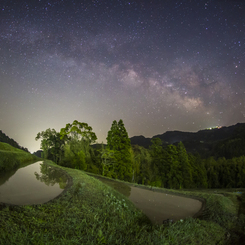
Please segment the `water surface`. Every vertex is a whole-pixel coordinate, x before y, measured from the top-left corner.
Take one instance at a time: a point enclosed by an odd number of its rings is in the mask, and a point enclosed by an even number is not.
[[[170,219],[176,221],[187,217],[191,217],[195,215],[202,207],[202,202],[198,200],[181,196],[158,192],[153,191],[136,187],[131,187],[131,190],[129,198],[135,205],[137,207],[143,211],[150,219],[152,223],[161,224],[163,223],[163,220]]]
[[[162,224],[164,220],[168,219],[172,219],[175,221],[189,217],[194,216],[202,207],[202,202],[198,200],[190,198],[175,195],[144,189],[138,187],[130,186],[126,184],[113,180],[109,180],[101,177],[93,176],[98,179],[104,183],[109,185],[129,198],[134,204],[138,208],[143,211],[154,224]]]
[[[58,170],[45,164],[41,161],[40,161],[19,169],[14,173],[13,170],[11,174],[7,173],[0,176],[0,202],[10,204],[20,205],[35,204],[39,204],[47,202],[61,194],[65,187],[67,183],[67,179],[63,171]],[[6,178],[10,175],[9,179]],[[13,172],[14,174],[11,176]]]

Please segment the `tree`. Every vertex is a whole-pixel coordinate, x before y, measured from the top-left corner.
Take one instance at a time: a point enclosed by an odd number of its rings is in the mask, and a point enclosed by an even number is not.
[[[85,123],[78,122],[77,120],[74,120],[72,124],[68,123],[64,129],[63,127],[60,131],[61,139],[65,139],[67,141],[74,139],[72,140],[82,140],[87,141],[90,143],[94,143],[97,139],[96,133],[92,132],[92,127]]]
[[[184,144],[181,142],[179,142],[177,146],[178,154],[178,158],[182,174],[182,180],[181,187],[186,188],[190,188],[192,185],[192,167],[189,161],[187,152],[186,151]]]
[[[115,157],[116,161],[114,171],[116,178],[117,178],[130,181],[132,176],[132,165],[130,153],[131,144],[130,143],[130,139],[128,138],[128,134],[125,128],[122,120],[120,119],[118,123],[115,119],[113,122],[111,128],[112,129],[108,131],[107,142],[108,148],[109,150],[113,150],[115,153]]]
[[[136,145],[134,145],[132,146],[135,162],[132,163],[134,172],[133,171],[134,177],[135,180],[137,177],[137,183],[149,185],[150,184],[154,181],[154,177],[155,175],[151,167],[152,163],[152,158],[148,149],[145,149],[144,147]]]
[[[242,188],[244,188],[245,186],[245,156],[240,156],[242,157],[237,158],[237,172],[238,170],[237,177],[237,187]]]
[[[192,168],[192,180],[193,178],[192,187],[195,188],[206,188],[208,187],[207,178],[207,173],[204,164],[204,160],[202,160],[199,154],[195,156],[190,153],[188,155],[189,163],[191,164]]]
[[[152,145],[150,147],[150,152],[152,159],[152,163],[151,165],[152,171],[154,174],[154,179],[151,184],[154,186],[158,186],[159,187],[164,186],[164,183],[166,179],[166,170],[164,164],[164,151],[162,146],[162,142],[160,138],[153,138],[151,141]]]
[[[115,174],[114,169],[114,165],[116,161],[115,156],[115,152],[106,147],[106,149],[103,144],[102,142],[101,156],[102,174],[102,176],[112,177],[116,177]]]
[[[207,158],[209,159],[205,159],[205,167],[207,171],[207,174],[208,188],[220,188],[219,177],[219,171],[218,166],[216,160],[212,157]]]
[[[102,173],[101,158],[101,152],[97,149],[93,147],[89,147],[89,158],[87,157],[86,156],[87,170],[85,171],[97,174],[101,174]]]
[[[134,183],[136,182],[137,184],[137,178],[140,171],[140,155],[137,155],[135,154],[133,148],[132,150],[132,146],[130,149],[130,153],[132,166],[132,182]]]
[[[52,160],[56,163],[60,162],[62,154],[62,146],[63,146],[65,142],[60,137],[60,133],[55,130],[56,129],[50,129],[50,128],[46,130],[38,133],[35,139],[36,140],[42,139],[41,140],[41,150],[42,148],[44,155],[42,156],[46,159],[48,159]]]
[[[169,171],[167,174],[168,183],[168,187],[171,188],[178,189],[182,188],[183,179],[181,169],[180,163],[179,163],[177,147],[174,145],[168,145],[167,148],[167,156],[166,160],[169,165],[170,170]]]
[[[68,123],[64,129],[63,127],[60,131],[60,136],[66,143],[64,149],[65,158],[64,159],[63,165],[68,166],[69,166],[83,170],[87,170],[87,164],[92,162],[91,161],[91,157],[90,144],[96,141],[97,137],[95,133],[92,131],[92,127],[85,123],[78,122],[77,120],[74,120],[72,124]]]

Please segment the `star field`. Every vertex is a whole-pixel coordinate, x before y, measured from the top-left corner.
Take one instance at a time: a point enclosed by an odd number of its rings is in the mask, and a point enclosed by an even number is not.
[[[138,135],[149,137],[170,130],[195,131],[215,126],[226,126],[245,121],[245,1],[143,1],[125,1],[119,0],[107,1],[70,1],[60,0],[10,1],[4,0],[0,6],[0,129],[30,151],[38,150],[40,143],[34,140],[38,132],[51,128],[58,130],[74,120],[85,122],[92,126],[98,138],[98,142],[106,142],[106,136],[113,120],[123,119],[130,137]]]

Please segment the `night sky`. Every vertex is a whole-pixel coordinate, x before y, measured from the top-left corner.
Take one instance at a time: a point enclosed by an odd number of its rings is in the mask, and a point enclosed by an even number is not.
[[[231,125],[245,121],[245,1],[216,1],[188,0],[184,1],[164,0],[159,1],[141,0],[134,1],[114,0],[81,1],[69,0],[50,1],[42,0],[19,1],[1,0],[0,8],[0,129],[6,134],[31,151],[39,150],[40,141],[35,141],[36,133],[52,128],[58,130],[74,120],[88,123],[96,134],[99,143],[104,142],[113,120],[123,120],[130,137],[138,135],[149,137],[171,130],[177,130],[193,132],[210,127]]]

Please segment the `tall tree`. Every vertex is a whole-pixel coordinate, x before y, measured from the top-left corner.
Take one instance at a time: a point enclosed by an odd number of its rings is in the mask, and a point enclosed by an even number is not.
[[[151,140],[150,153],[152,158],[151,167],[152,170],[154,174],[154,179],[151,184],[154,186],[158,186],[159,187],[164,186],[164,183],[166,179],[166,172],[167,170],[164,165],[164,150],[162,146],[162,142],[160,138],[154,138]]]
[[[132,177],[132,165],[130,153],[131,144],[130,143],[130,139],[128,138],[128,134],[123,123],[122,119],[118,120],[118,124],[116,120],[113,121],[111,128],[108,132],[107,141],[107,145],[109,149],[109,150],[113,150],[115,153],[115,157],[116,161],[114,170],[115,174],[115,177],[123,180],[127,180],[130,181]]]
[[[177,147],[174,145],[168,145],[167,148],[167,159],[166,159],[170,166],[170,170],[167,175],[168,179],[168,187],[171,188],[178,189],[182,188],[183,179],[181,169],[180,163],[179,163]]]
[[[143,184],[150,185],[154,179],[155,174],[153,172],[151,164],[152,162],[152,158],[148,149],[145,149],[144,147],[136,145],[133,145],[133,147],[134,157],[137,162],[135,167],[133,162],[133,170],[136,166],[136,170],[137,172],[139,171],[139,174],[137,179],[137,183]],[[139,166],[139,170],[138,169]]]

